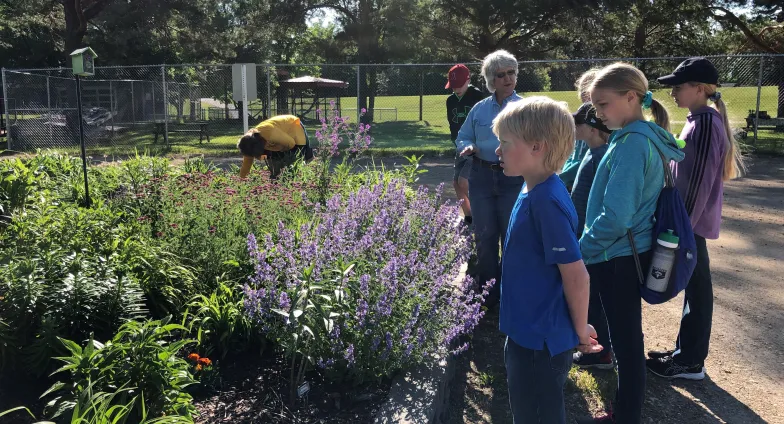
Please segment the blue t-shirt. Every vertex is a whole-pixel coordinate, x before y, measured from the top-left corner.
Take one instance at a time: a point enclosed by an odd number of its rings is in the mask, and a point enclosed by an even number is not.
[[[512,210],[503,252],[501,285],[500,330],[520,346],[535,350],[543,350],[545,343],[553,356],[573,348],[579,344],[578,336],[573,326],[564,292],[561,274],[558,265],[572,263],[581,259],[580,249],[575,233],[577,222],[576,212],[565,186],[558,175],[554,174],[527,193],[524,186]]]

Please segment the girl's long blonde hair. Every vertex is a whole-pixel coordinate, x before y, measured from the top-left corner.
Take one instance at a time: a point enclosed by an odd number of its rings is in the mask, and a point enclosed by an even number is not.
[[[584,103],[590,101],[590,91],[589,91],[591,84],[600,70],[600,68],[592,68],[580,75],[575,83],[575,87],[578,93],[577,94],[580,101]],[[589,99],[585,99],[586,95],[589,97]]]
[[[737,139],[729,122],[726,105],[717,91],[718,86],[714,84],[698,83],[688,83],[693,86],[702,86],[707,98],[714,103],[714,108],[718,111],[722,118],[723,127],[726,134],[726,141],[723,171],[723,180],[725,181],[741,177],[746,171],[745,161],[742,156]]]
[[[630,91],[637,94],[642,108],[642,102],[649,89],[648,81],[642,71],[632,65],[626,63],[618,62],[601,69],[593,81],[590,86],[590,91],[597,89],[605,89],[625,93]],[[651,113],[657,125],[669,132],[670,128],[669,114],[664,106],[654,98],[650,104]]]

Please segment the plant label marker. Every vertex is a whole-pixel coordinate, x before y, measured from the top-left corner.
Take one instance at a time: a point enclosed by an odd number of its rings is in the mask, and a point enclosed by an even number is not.
[[[311,388],[309,382],[306,381],[301,385],[297,388],[297,393],[299,398],[306,396],[309,392]]]

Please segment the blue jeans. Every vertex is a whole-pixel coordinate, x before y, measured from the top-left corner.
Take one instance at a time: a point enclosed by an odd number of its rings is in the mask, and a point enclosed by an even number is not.
[[[504,354],[507,376],[510,403],[514,424],[525,424],[529,423],[544,424],[560,424],[565,423],[565,410],[563,388],[572,364],[572,351],[570,350],[551,356],[546,344],[543,350],[532,350],[520,346],[507,337]]]
[[[474,157],[469,183],[469,199],[471,204],[477,251],[477,281],[482,285],[487,281],[495,279],[496,283],[488,299],[488,304],[496,304],[500,297],[500,279],[501,275],[500,254],[500,246],[505,238],[511,212],[522,188],[524,181],[522,177],[509,177],[504,175],[501,169],[492,169],[482,164],[478,159]]]

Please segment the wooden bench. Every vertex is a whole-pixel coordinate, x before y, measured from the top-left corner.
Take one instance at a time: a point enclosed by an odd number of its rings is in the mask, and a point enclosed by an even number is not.
[[[209,123],[204,121],[199,122],[193,122],[182,124],[174,124],[170,123],[170,127],[168,133],[198,133],[200,138],[199,143],[202,144],[204,138],[206,138],[208,143],[211,142],[209,132]],[[169,144],[168,135],[166,129],[166,122],[155,122],[154,132],[155,138],[155,143],[157,143],[159,135],[163,135],[165,144]]]

